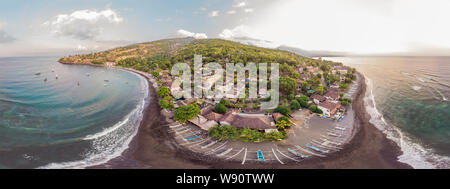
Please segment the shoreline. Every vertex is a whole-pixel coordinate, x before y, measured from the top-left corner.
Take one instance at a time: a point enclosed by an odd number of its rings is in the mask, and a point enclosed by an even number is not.
[[[280,169],[348,169],[412,169],[410,165],[398,161],[398,157],[402,154],[400,147],[393,141],[390,140],[370,122],[370,116],[365,109],[364,100],[367,88],[364,76],[358,72],[358,76],[361,77],[359,87],[352,107],[355,112],[354,121],[356,130],[352,139],[345,145],[343,149],[328,156],[323,158],[315,158],[307,159],[299,163],[292,163],[284,165],[276,164],[247,164],[243,165],[235,162],[228,162],[212,159],[206,159],[191,151],[179,148],[165,125],[169,123],[161,113],[161,109],[158,104],[157,100],[156,91],[150,77],[138,71],[127,68],[114,67],[116,68],[136,73],[145,78],[148,82],[149,100],[147,105],[144,110],[143,117],[137,133],[133,138],[127,149],[118,157],[112,159],[102,165],[87,167],[97,169],[123,168],[144,169],[205,169],[209,168],[224,169],[265,169],[269,168]],[[99,66],[100,65],[82,64],[83,65]]]
[[[276,164],[257,164],[255,163],[242,165],[236,162],[227,162],[211,158],[202,157],[202,156],[186,149],[179,148],[165,125],[169,123],[160,113],[161,111],[157,101],[156,90],[149,78],[144,76],[149,83],[149,91],[150,101],[145,110],[144,117],[139,128],[138,134],[134,138],[128,150],[122,154],[119,161],[110,161],[108,168],[140,168],[173,169],[204,169],[208,168],[223,169],[265,169],[269,168],[278,169],[319,169],[317,168],[333,169],[412,169],[410,165],[398,161],[398,156],[402,154],[400,147],[393,141],[389,140],[386,135],[377,129],[374,125],[369,122],[371,116],[366,112],[364,101],[367,87],[364,76],[358,72],[360,78],[360,86],[358,89],[355,100],[352,106],[355,113],[354,122],[356,130],[352,139],[345,145],[343,149],[324,158],[314,158],[308,159],[297,164],[293,163],[284,165]],[[131,69],[124,69],[140,74],[139,72]]]

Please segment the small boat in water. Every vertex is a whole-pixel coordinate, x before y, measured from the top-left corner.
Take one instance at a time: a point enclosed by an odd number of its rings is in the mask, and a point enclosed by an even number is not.
[[[44,82],[47,82],[47,78],[46,79],[45,77]]]
[[[109,80],[104,80],[105,82],[109,82]]]
[[[36,75],[41,75],[41,72],[37,72],[37,73],[34,74]]]
[[[58,79],[58,75],[56,75],[56,79]]]

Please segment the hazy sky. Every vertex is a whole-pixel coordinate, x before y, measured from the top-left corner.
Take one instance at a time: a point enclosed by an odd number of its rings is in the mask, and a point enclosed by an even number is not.
[[[446,0],[296,0],[201,0],[194,1],[178,0],[83,0],[37,1],[17,0],[0,3],[0,56],[59,55],[96,51],[133,43],[149,41],[171,37],[191,36],[197,38],[223,38],[248,37],[271,41],[278,45],[283,44],[309,50],[337,51],[364,54],[392,53],[422,55],[450,55],[450,1]]]

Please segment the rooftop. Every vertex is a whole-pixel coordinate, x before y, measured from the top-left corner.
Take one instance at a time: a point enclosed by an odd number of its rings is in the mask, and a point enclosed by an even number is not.
[[[334,99],[339,99],[340,95],[339,94],[339,90],[334,89],[333,91],[333,89],[329,89],[325,95],[323,96]]]
[[[323,96],[316,94],[315,94],[310,97],[313,99],[315,99],[319,101],[320,102],[322,102],[326,100],[327,99]]]
[[[273,121],[269,116],[251,117],[247,117],[237,116],[236,118],[231,125],[236,126],[234,127],[245,128],[256,129],[260,130],[267,129],[276,129],[275,124],[274,126]]]
[[[335,104],[327,101],[320,103],[319,106],[327,109],[332,110],[336,109],[340,107],[340,103]]]
[[[219,122],[219,121],[223,116],[224,115],[220,114],[210,111],[212,112],[206,113],[208,114],[203,115],[206,119],[211,120],[213,120]]]

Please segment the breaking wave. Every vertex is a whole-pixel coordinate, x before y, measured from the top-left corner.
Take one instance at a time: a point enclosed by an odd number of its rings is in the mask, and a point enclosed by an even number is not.
[[[373,91],[373,84],[371,79],[365,76],[368,88],[364,101],[367,111],[371,117],[369,121],[379,130],[386,134],[387,138],[393,141],[400,147],[403,154],[398,157],[398,161],[408,164],[414,168],[418,169],[439,168],[446,169],[450,168],[450,158],[445,156],[441,156],[436,154],[430,149],[424,147],[414,141],[403,133],[396,127],[387,123],[383,116],[376,107],[376,103],[375,98]]]
[[[128,114],[124,119],[113,126],[93,135],[89,135],[81,140],[87,140],[92,142],[92,148],[88,152],[84,154],[84,159],[82,160],[69,162],[53,163],[40,167],[40,169],[80,169],[92,166],[99,165],[106,163],[110,160],[119,156],[128,148],[130,143],[134,137],[136,135],[143,117],[143,115],[147,100],[149,98],[148,91],[148,82],[141,76],[137,74],[141,79],[141,88],[143,91],[143,97],[140,102],[133,111]]]

